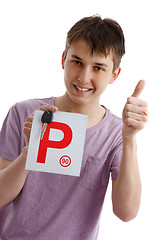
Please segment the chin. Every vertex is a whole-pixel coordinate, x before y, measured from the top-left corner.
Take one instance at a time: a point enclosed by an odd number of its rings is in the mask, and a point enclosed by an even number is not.
[[[91,101],[92,103],[92,100],[88,98],[82,97],[78,97],[73,95],[69,95],[69,97],[72,103],[79,105],[85,105],[90,103]]]

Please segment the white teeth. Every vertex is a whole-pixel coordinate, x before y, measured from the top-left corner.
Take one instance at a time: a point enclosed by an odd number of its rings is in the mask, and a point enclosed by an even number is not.
[[[91,89],[81,88],[75,85],[78,90],[83,92],[88,91]]]

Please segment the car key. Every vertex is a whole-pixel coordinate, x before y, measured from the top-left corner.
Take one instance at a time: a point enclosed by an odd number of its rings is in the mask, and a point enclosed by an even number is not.
[[[45,111],[42,116],[41,119],[41,120],[43,124],[42,126],[41,137],[40,139],[42,140],[47,127],[47,124],[51,123],[53,118],[53,112],[48,110],[49,111]]]

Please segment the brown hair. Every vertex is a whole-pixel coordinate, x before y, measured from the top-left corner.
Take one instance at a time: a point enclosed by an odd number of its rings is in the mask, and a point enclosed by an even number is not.
[[[100,53],[98,54],[102,54],[106,57],[112,50],[113,55],[113,59],[114,65],[113,71],[117,69],[118,68],[121,61],[122,56],[125,54],[125,41],[122,29],[118,23],[114,20],[108,18],[102,19],[98,16],[90,16],[92,17],[87,17],[83,18],[80,20],[68,31],[66,40],[66,44],[64,60],[65,60],[68,50],[72,42],[78,40],[85,40],[89,45],[91,49],[91,55],[93,55],[93,52]]]

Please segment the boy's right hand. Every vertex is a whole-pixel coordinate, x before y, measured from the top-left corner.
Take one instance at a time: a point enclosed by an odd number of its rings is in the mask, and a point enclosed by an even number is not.
[[[23,133],[25,138],[26,146],[30,145],[29,144],[30,135],[32,126],[33,119],[34,117],[34,113],[32,113],[32,115],[26,118],[26,120],[24,124]],[[58,108],[54,106],[50,105],[43,105],[45,106],[41,106],[38,110],[45,111],[49,110],[53,112],[59,111],[58,110]]]

